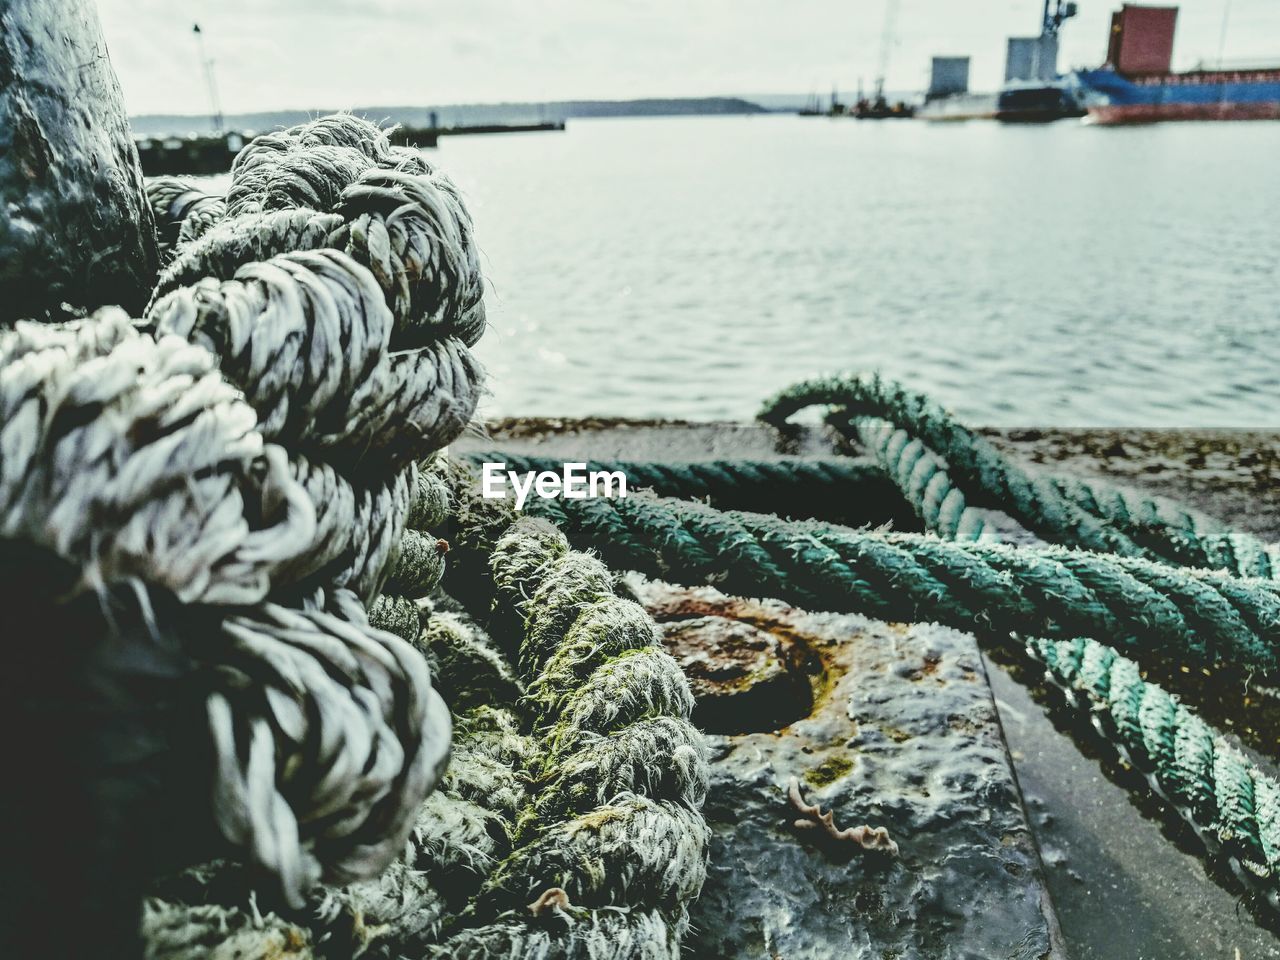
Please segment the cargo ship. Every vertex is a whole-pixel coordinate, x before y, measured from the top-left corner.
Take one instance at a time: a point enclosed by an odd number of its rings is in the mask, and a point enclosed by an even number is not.
[[[1059,33],[1065,21],[1078,15],[1078,4],[1065,0],[1044,0],[1040,32],[1037,36],[1008,38],[1004,85],[997,93],[973,93],[968,90],[969,57],[935,56],[932,63],[929,88],[916,116],[931,121],[994,119],[1007,123],[1042,123],[1070,117],[1082,117],[1085,112],[1077,98],[1077,86],[1058,73]]]
[[[1077,87],[1055,80],[1054,82],[1012,82],[1005,85],[997,96],[995,118],[1004,123],[1045,123],[1067,118],[1080,118],[1087,114],[1079,100]]]
[[[1102,124],[1150,123],[1168,120],[1229,120],[1280,119],[1280,66],[1227,69],[1198,69],[1177,73],[1172,72],[1171,63],[1178,8],[1126,4],[1113,15],[1106,64],[1099,69],[1078,71],[1073,76],[1091,122]]]
[[[1060,32],[1064,22],[1078,15],[1078,4],[1064,0],[1044,0],[1040,35],[1033,37],[1009,37],[1007,50],[1005,84],[998,94],[995,115],[996,119],[1005,123],[1044,123],[1066,118],[1084,117],[1085,112],[1078,100],[1075,84],[1063,78],[1057,68]]]

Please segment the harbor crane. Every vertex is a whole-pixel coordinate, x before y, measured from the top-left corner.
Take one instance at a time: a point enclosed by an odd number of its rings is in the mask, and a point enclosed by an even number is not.
[[[1063,23],[1068,19],[1075,17],[1078,13],[1078,4],[1074,2],[1064,2],[1064,0],[1045,0],[1044,9],[1042,34],[1048,36],[1057,36]]]
[[[875,90],[873,98],[869,100],[859,97],[853,112],[856,117],[864,119],[880,119],[900,117],[909,117],[914,115],[914,109],[903,103],[889,105],[884,92],[891,50],[896,40],[896,26],[900,0],[886,0],[885,10],[875,83]]]
[[[886,0],[875,84],[875,102],[882,102],[884,98],[884,88],[892,46],[896,38],[895,33],[900,0]]]
[[[224,132],[224,118],[220,103],[214,73],[214,64],[212,59],[207,56],[203,39],[203,33],[198,23],[192,26],[205,76],[212,112],[211,117],[215,133],[220,134]]]

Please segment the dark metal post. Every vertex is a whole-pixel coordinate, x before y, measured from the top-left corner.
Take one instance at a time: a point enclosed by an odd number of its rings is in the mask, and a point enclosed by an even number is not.
[[[110,62],[94,4],[81,0],[0,0],[0,153],[0,322],[55,312],[63,301],[86,309],[113,303],[135,311],[144,307],[157,267],[153,224],[119,86]]]

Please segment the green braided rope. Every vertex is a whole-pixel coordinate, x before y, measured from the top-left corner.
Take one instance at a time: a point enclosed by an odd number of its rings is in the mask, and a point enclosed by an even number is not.
[[[1249,872],[1242,879],[1269,880],[1267,895],[1273,904],[1280,904],[1275,886],[1280,879],[1280,783],[1260,770],[1201,719],[1158,686],[1143,680],[1137,664],[1096,641],[1080,638],[1060,641],[1029,639],[1029,653],[1044,664],[1049,678],[1068,694],[1069,703],[1090,712],[1103,735],[1120,749],[1125,759],[1147,775],[1153,787],[1183,815],[1210,849],[1222,848]]]
[[[1276,578],[1280,575],[1280,556],[1275,545],[1268,544],[1252,534],[1232,530],[1219,521],[1167,498],[1150,496],[1137,491],[1092,480],[1069,477],[1053,477],[1049,480],[1061,493],[1092,514],[1104,518],[1129,534],[1135,541],[1161,553],[1168,561],[1183,565],[1221,570],[1247,577]]]
[[[1239,576],[1273,578],[1279,569],[1276,547],[1268,545],[1252,535],[1231,531],[1223,523],[1166,498],[1153,496],[1102,482],[1071,477],[1048,476],[1043,479],[1063,496],[1094,516],[1105,520],[1166,561],[1180,565],[1222,570]],[[980,511],[973,509],[948,472],[947,464],[910,433],[877,419],[865,417],[835,417],[845,431],[851,430],[862,447],[890,478],[928,530],[951,540],[1003,539],[1002,535]]]
[[[1001,510],[1048,541],[1129,556],[1144,556],[1181,565],[1223,570],[1243,576],[1273,577],[1280,569],[1278,552],[1252,535],[1229,530],[1218,521],[1164,498],[1154,497],[1095,481],[1034,475],[1014,463],[985,438],[962,425],[926,397],[874,376],[825,378],[797,384],[766,402],[760,418],[777,425],[807,406],[836,404],[846,411],[840,428],[860,437],[927,523],[937,503],[939,532],[949,536],[948,525],[958,529],[965,512],[964,490],[982,505]],[[871,429],[876,420],[887,421],[903,433],[880,438]],[[943,465],[934,471],[922,466],[931,451]]]
[[[951,473],[987,505],[1003,511],[1048,541],[1126,556],[1151,556],[1150,552],[1136,544],[1128,536],[1066,498],[1053,485],[1013,464],[988,441],[967,429],[929,399],[876,376],[866,377],[851,376],[815,379],[791,386],[766,402],[759,417],[777,426],[802,409],[816,405],[837,405],[846,408],[850,416],[868,416],[883,419],[912,434],[948,464]]]
[[[899,622],[938,621],[961,629],[1063,638],[1085,635],[1112,637],[1125,648],[1206,665],[1223,662],[1267,672],[1277,667],[1276,643],[1280,635],[1280,586],[1268,581],[1238,579],[1219,573],[1186,570],[1135,558],[1113,557],[1054,547],[1023,548],[945,541],[929,536],[868,532],[739,512],[721,512],[694,502],[663,500],[643,495],[613,500],[537,500],[527,508],[556,522],[579,546],[594,549],[613,565],[688,582],[709,582],[734,593],[777,597],[814,609],[857,612]]]
[[[868,418],[858,418],[852,422],[858,440],[874,461],[891,479],[924,524],[926,530],[948,539],[967,541],[998,539],[999,535],[981,513],[969,506],[962,491],[952,482],[944,461],[908,432],[881,421]]]
[[[1171,500],[1096,481],[1071,477],[1047,476],[1042,479],[1088,513],[1112,525],[1165,560],[1181,565],[1222,570],[1242,576],[1272,578],[1279,569],[1276,549],[1250,534],[1231,531],[1223,523]],[[909,433],[875,418],[834,416],[830,418],[842,432],[850,431],[891,479],[930,531],[951,539],[1000,538],[984,517],[968,505],[964,494],[951,478],[945,462]]]
[[[719,508],[771,513],[780,508],[792,514],[854,525],[882,521],[900,512],[901,498],[880,467],[863,458],[834,457],[818,459],[724,459],[703,461],[585,460],[587,471],[621,471],[626,475],[628,488],[645,488],[667,497],[704,500]],[[522,474],[532,471],[561,471],[566,459],[496,450],[462,453],[471,463],[502,462],[508,469]]]

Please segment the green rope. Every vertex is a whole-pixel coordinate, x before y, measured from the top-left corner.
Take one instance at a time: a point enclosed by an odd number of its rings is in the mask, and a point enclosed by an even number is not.
[[[1203,664],[1228,663],[1265,672],[1277,667],[1276,642],[1280,632],[1280,588],[1271,583],[1173,567],[1136,558],[1114,557],[1048,546],[1033,548],[954,542],[912,534],[889,535],[738,512],[721,512],[696,503],[656,499],[642,495],[619,500],[531,500],[528,509],[557,523],[579,546],[594,549],[613,565],[688,582],[709,582],[734,593],[777,597],[814,609],[855,612],[902,622],[938,621],[961,629],[1064,638],[1085,635],[1110,637],[1126,648]]]
[[[926,530],[948,539],[967,541],[998,539],[999,535],[982,513],[969,506],[963,493],[951,480],[944,461],[906,431],[868,417],[851,421],[858,440],[880,469],[890,478],[924,524]]]
[[[1180,565],[1222,570],[1242,576],[1274,577],[1280,568],[1276,550],[1250,534],[1232,531],[1217,521],[1165,498],[1153,497],[1096,481],[1035,475],[1014,463],[985,438],[963,426],[927,398],[874,376],[819,379],[791,387],[766,403],[761,418],[777,424],[811,404],[837,404],[845,413],[835,418],[838,428],[859,440],[895,482],[930,529],[952,538],[972,537],[978,521],[966,508],[966,492],[975,503],[1005,512],[1047,541],[1129,556],[1144,556]]]
[[[1014,465],[989,441],[963,426],[926,397],[876,377],[825,377],[793,385],[765,403],[760,417],[777,426],[796,413],[813,405],[836,405],[846,408],[850,416],[881,418],[908,432],[944,461],[960,483],[982,497],[982,504],[1005,512],[1048,541],[1126,556],[1152,556],[1124,533],[1063,496],[1053,484]]]
[[[1272,578],[1279,569],[1275,549],[1249,534],[1232,531],[1218,521],[1164,497],[1157,497],[1102,482],[1071,477],[1046,476],[1042,479],[1086,512],[1122,530],[1136,542],[1170,562],[1181,565],[1222,570],[1242,576]],[[965,495],[950,477],[946,463],[908,432],[878,419],[863,417],[848,418],[837,414],[830,418],[842,432],[850,433],[890,477],[929,531],[951,539],[976,539],[1000,537],[985,517],[968,505]]]
[[[1222,570],[1246,577],[1277,578],[1280,574],[1280,558],[1275,547],[1248,533],[1232,530],[1220,522],[1167,498],[1150,496],[1125,488],[1091,480],[1069,477],[1054,477],[1050,480],[1060,492],[1094,515],[1102,517],[1130,534],[1135,540],[1162,554],[1168,561],[1188,566]]]
[[[862,458],[836,457],[816,459],[725,459],[705,461],[585,460],[587,471],[622,471],[630,488],[645,488],[666,497],[703,500],[721,509],[772,512],[781,508],[790,515],[854,525],[885,521],[902,515],[902,498],[879,465]],[[462,453],[471,463],[498,462],[521,474],[533,471],[561,471],[566,459],[496,450]]]
[[[1245,867],[1244,880],[1272,880],[1266,893],[1274,906],[1278,901],[1275,883],[1280,866],[1280,783],[1260,770],[1191,711],[1159,687],[1142,679],[1138,665],[1104,644],[1080,638],[1062,641],[1029,639],[1028,651],[1045,665],[1048,678],[1067,693],[1070,703],[1091,713],[1100,731],[1132,765],[1147,774],[1152,786],[1184,816],[1210,848],[1221,848]]]

